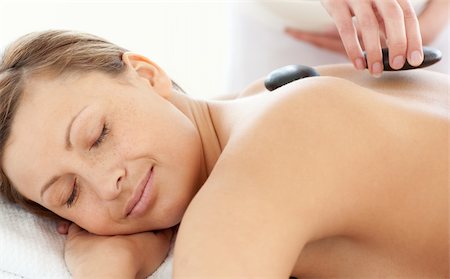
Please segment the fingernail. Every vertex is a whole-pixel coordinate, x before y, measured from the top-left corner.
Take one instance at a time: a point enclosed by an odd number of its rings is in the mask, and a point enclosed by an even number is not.
[[[380,62],[377,62],[372,65],[372,75],[376,77],[380,77],[383,69],[382,66]]]
[[[405,60],[405,58],[403,56],[399,55],[400,56],[396,56],[393,60],[393,65],[392,65],[394,69],[399,69],[403,67]]]
[[[417,66],[421,64],[422,62],[422,56],[420,52],[418,51],[413,51],[411,54],[411,60],[410,62],[412,66]]]
[[[354,63],[357,70],[364,70],[365,68],[363,60],[361,58],[357,58]]]

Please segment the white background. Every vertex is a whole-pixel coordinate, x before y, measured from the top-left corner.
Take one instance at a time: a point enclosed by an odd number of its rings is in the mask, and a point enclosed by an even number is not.
[[[0,47],[2,52],[6,45],[18,37],[30,32],[48,29],[71,29],[95,34],[132,51],[145,55],[159,65],[186,91],[195,97],[208,98],[225,93],[225,63],[227,59],[227,18],[228,6],[225,1],[214,1],[184,0],[174,1],[166,0],[154,1],[150,0],[142,1],[84,1],[78,0],[36,1],[0,0]]]

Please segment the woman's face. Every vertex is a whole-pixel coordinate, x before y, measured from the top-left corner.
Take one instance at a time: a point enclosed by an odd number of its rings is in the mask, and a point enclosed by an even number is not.
[[[129,69],[126,76],[118,79],[96,72],[62,78],[35,78],[28,83],[13,122],[11,136],[7,144],[3,159],[4,171],[18,191],[27,198],[38,203],[66,219],[71,220],[92,233],[101,234],[124,234],[170,227],[178,223],[187,206],[200,186],[203,157],[200,139],[196,129],[190,120],[166,99],[170,94],[171,86],[164,86],[159,75],[166,75],[161,72],[151,73]]]

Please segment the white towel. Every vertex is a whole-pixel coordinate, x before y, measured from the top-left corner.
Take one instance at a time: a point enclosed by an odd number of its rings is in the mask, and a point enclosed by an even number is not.
[[[65,236],[59,235],[56,231],[56,225],[54,221],[44,219],[36,216],[7,201],[3,198],[0,198],[0,278],[13,279],[23,278],[28,279],[40,278],[57,279],[71,278],[64,261],[63,256]],[[168,257],[153,275],[149,276],[148,279],[166,279],[172,277],[172,264],[173,254],[171,250]]]

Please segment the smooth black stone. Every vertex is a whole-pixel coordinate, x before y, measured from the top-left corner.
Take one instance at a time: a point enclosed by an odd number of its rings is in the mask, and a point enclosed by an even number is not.
[[[397,71],[408,70],[427,67],[436,63],[440,61],[442,57],[442,52],[437,49],[430,47],[423,47],[424,58],[423,63],[417,66],[413,66],[411,65],[406,61],[404,65],[401,69],[396,70],[391,68],[389,64],[389,52],[387,48],[383,48],[382,50],[383,60],[384,71]],[[364,56],[367,62],[366,54],[364,51]],[[368,65],[366,62],[366,67],[367,69]]]
[[[266,77],[265,82],[265,86],[270,92],[284,85],[296,80],[308,77],[319,76],[319,74],[314,68],[302,65],[288,65],[277,69],[273,71]]]

